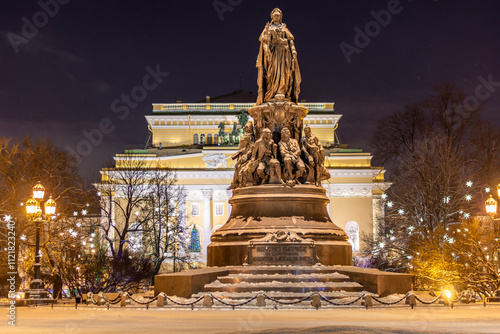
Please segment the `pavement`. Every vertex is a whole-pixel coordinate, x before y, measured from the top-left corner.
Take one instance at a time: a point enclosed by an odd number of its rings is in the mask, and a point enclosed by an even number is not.
[[[194,310],[163,308],[112,308],[108,309],[90,306],[83,306],[76,309],[68,306],[46,307],[16,307],[16,327],[7,324],[7,308],[0,308],[0,313],[5,314],[0,319],[0,333],[39,333],[43,334],[63,333],[67,334],[88,333],[198,333],[317,333],[368,333],[372,334],[391,333],[500,333],[500,305],[483,307],[482,305],[458,305],[453,308],[435,305],[430,307],[418,306],[412,310],[409,306],[364,308],[302,309],[201,309]]]

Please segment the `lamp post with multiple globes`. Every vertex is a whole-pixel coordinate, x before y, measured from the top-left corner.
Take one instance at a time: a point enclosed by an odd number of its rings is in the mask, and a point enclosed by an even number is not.
[[[25,205],[28,217],[29,217],[30,221],[35,222],[36,226],[35,264],[34,265],[34,279],[31,283],[30,288],[30,299],[41,299],[49,297],[47,293],[43,288],[43,283],[40,277],[40,266],[41,268],[40,260],[41,256],[40,251],[40,226],[42,222],[46,222],[51,220],[53,215],[55,215],[56,207],[56,202],[50,197],[48,201],[44,201],[45,193],[45,188],[39,183],[33,187],[33,196],[27,201]]]
[[[486,200],[485,205],[486,211],[494,220],[494,218],[497,213],[497,202],[493,197],[491,194],[490,197]],[[500,183],[497,187],[497,192],[499,199],[500,197]]]
[[[485,204],[486,212],[490,215],[492,220],[493,228],[496,229],[495,226],[496,222],[500,220],[497,216],[497,202],[493,197],[491,194],[490,197],[486,200]],[[496,254],[497,270],[500,270],[500,252]],[[500,199],[500,183],[497,187],[497,194]]]

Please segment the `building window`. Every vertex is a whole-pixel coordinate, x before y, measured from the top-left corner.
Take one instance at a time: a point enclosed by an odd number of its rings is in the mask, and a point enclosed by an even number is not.
[[[197,253],[201,252],[200,235],[200,234],[196,226],[197,225],[193,226],[190,236],[189,246],[188,247],[188,251],[191,252]]]
[[[193,137],[193,143],[194,145],[198,145],[199,141],[198,140],[198,134],[194,134]]]
[[[194,216],[199,216],[200,214],[200,204],[198,203],[192,203],[191,206],[191,215]]]
[[[224,214],[224,205],[225,204],[219,203],[215,205],[215,215],[218,216],[223,216]]]
[[[207,137],[207,145],[212,145],[212,134],[208,134]]]
[[[140,226],[136,223],[134,223],[130,225],[129,234],[129,243],[132,251],[134,252],[138,252],[142,250],[143,238],[142,231],[140,230]]]
[[[214,134],[214,144],[217,145],[219,144],[219,138],[218,134]]]
[[[200,145],[205,145],[205,134],[201,134],[200,137]]]
[[[170,200],[169,202],[168,211],[170,216],[178,216],[178,202],[174,200]]]
[[[359,242],[359,224],[353,221],[351,221],[346,224],[345,231],[349,237],[348,241],[352,246],[353,253],[354,252],[358,252],[360,251]]]

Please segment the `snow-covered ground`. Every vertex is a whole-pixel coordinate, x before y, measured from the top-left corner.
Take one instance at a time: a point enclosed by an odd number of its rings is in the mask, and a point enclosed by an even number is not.
[[[69,334],[86,333],[227,333],[402,333],[500,333],[500,305],[489,305],[485,308],[480,304],[470,305],[456,305],[453,309],[440,305],[435,305],[430,307],[418,306],[413,310],[407,306],[371,308],[367,310],[360,307],[355,308],[274,310],[270,309],[206,309],[184,310],[165,308],[140,308],[110,308],[80,307],[76,310],[70,307],[61,307],[17,308],[17,327],[7,325],[6,308],[1,308],[0,333],[65,333]]]

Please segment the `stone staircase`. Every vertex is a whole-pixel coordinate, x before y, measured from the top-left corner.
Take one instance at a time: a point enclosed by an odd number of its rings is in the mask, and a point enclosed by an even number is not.
[[[242,266],[242,267],[229,267],[229,275],[217,277],[215,281],[204,286],[204,291],[193,296],[198,297],[206,293],[211,293],[216,297],[233,300],[241,300],[248,299],[259,293],[264,293],[269,297],[276,299],[284,299],[291,300],[304,298],[316,292],[330,299],[337,299],[358,297],[365,293],[363,286],[350,280],[349,276],[337,272],[334,267],[322,266]]]

